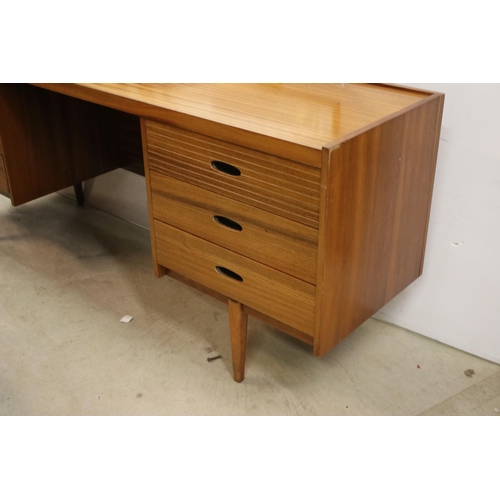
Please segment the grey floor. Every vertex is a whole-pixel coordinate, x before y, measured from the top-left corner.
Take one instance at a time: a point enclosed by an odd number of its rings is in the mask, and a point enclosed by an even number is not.
[[[56,194],[14,209],[8,199],[0,196],[0,415],[500,415],[500,366],[394,326],[371,319],[322,359],[314,358],[311,348],[256,320],[250,320],[245,382],[238,384],[232,381],[227,310],[224,305],[169,278],[157,279],[153,276],[148,232],[90,207],[77,207],[74,201]],[[129,324],[119,322],[125,314],[135,317]],[[209,363],[207,357],[219,354],[222,358]],[[465,376],[465,370],[475,370],[472,377]]]

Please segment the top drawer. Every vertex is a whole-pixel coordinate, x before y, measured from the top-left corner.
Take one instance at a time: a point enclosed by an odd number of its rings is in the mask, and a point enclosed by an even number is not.
[[[170,176],[289,219],[317,228],[319,223],[320,169],[294,162],[159,123],[147,120],[146,127],[148,160],[149,168]]]

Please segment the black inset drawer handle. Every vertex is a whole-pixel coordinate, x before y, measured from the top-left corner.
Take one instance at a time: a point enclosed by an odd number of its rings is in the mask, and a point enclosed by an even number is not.
[[[212,161],[211,164],[214,169],[223,173],[234,176],[239,176],[241,175],[241,171],[236,167],[227,163],[220,161]]]
[[[243,282],[243,278],[241,276],[234,272],[224,267],[218,266],[215,267],[215,268],[217,272],[227,277],[240,282]]]
[[[236,222],[231,219],[221,216],[216,215],[213,220],[221,225],[233,230],[238,231],[242,231],[242,226]]]

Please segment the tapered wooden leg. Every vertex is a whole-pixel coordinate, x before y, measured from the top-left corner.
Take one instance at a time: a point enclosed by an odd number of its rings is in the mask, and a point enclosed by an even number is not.
[[[242,382],[244,377],[246,350],[246,343],[248,316],[243,310],[243,305],[231,299],[228,299],[230,329],[233,369],[233,377],[236,382]]]
[[[80,206],[84,204],[84,197],[82,183],[78,183],[74,185],[74,192],[76,197],[77,203]]]

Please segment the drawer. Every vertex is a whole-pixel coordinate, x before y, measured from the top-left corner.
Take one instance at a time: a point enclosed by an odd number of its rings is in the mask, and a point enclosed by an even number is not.
[[[154,218],[227,248],[310,283],[316,283],[318,230],[244,204],[204,189],[152,171],[150,175],[153,214]]]
[[[313,335],[315,300],[316,287],[195,236],[158,221],[154,221],[156,239],[157,259],[159,264],[192,280],[208,287],[251,308],[309,335]]]
[[[9,189],[5,170],[5,166],[4,161],[2,156],[0,154],[0,193],[8,196],[9,194]]]
[[[149,168],[177,179],[212,191],[235,200],[315,228],[319,226],[320,169],[280,158],[152,121],[147,120],[146,125],[147,151]]]

